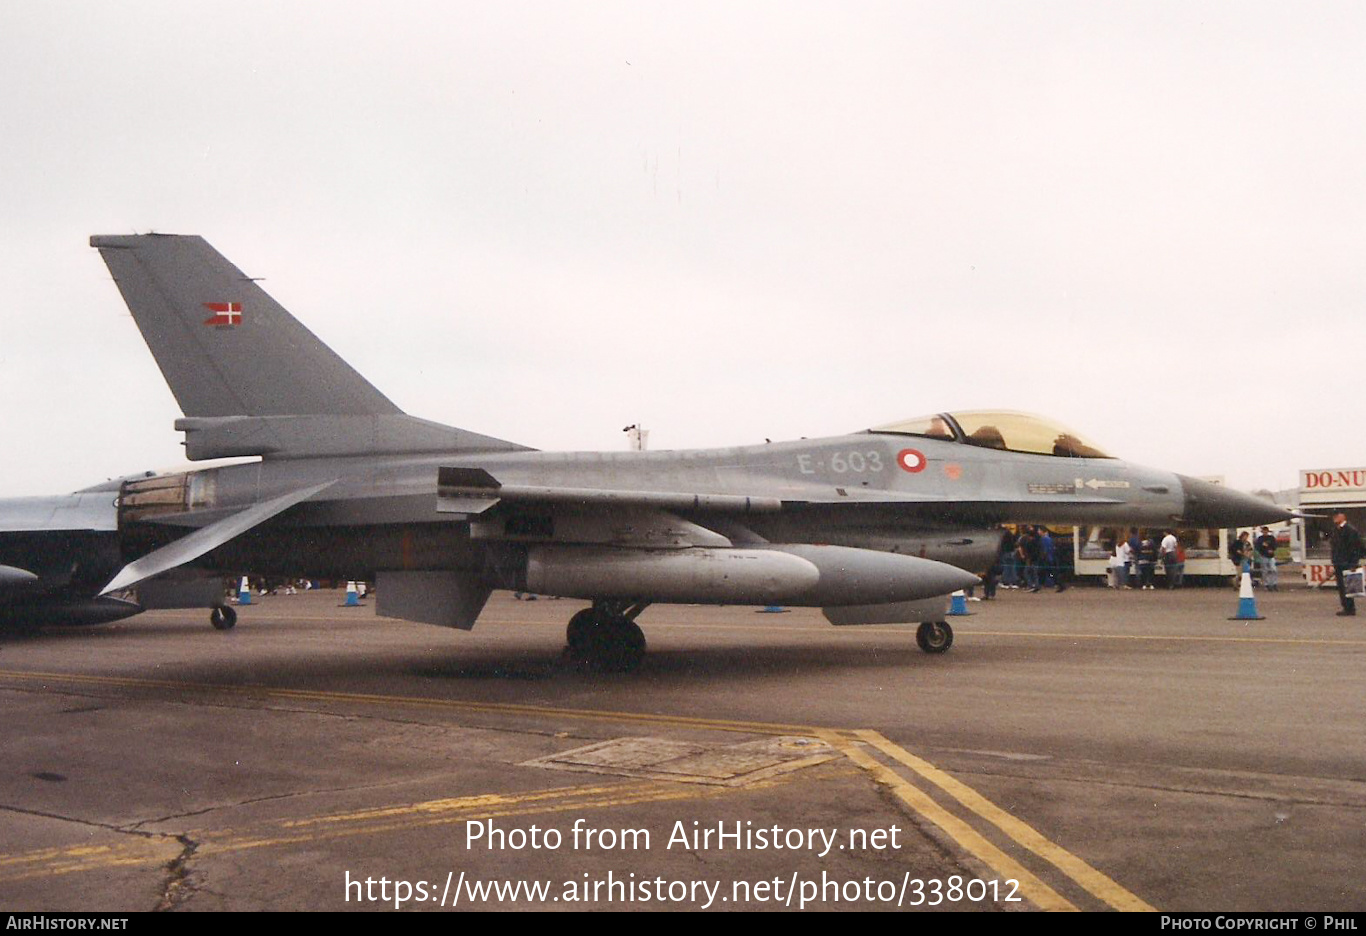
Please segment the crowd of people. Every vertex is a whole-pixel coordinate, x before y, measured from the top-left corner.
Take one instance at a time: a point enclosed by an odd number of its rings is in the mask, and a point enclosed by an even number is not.
[[[1159,541],[1156,533],[1131,528],[1129,537],[1115,544],[1110,564],[1110,586],[1117,589],[1156,590],[1156,566],[1160,558],[1164,573],[1164,585],[1168,590],[1183,587],[1186,558],[1184,545],[1172,529],[1164,530]],[[1237,570],[1231,583],[1238,588],[1242,572],[1255,572],[1257,582],[1271,591],[1279,591],[1279,576],[1276,557],[1277,539],[1267,526],[1262,526],[1255,540],[1249,531],[1245,531],[1229,543],[1229,557]]]
[[[998,560],[985,576],[983,597],[988,600],[995,597],[998,588],[1024,589],[1037,594],[1044,587],[1051,587],[1058,592],[1066,591],[1066,569],[1061,561],[1059,552],[1050,532],[1046,527],[1023,525],[1013,532],[1008,530],[1004,534]]]
[[[1069,566],[1064,565],[1052,535],[1046,527],[1023,525],[1014,530],[1005,530],[997,563],[985,577],[984,599],[994,598],[997,588],[1022,589],[1037,593],[1047,586],[1064,592]],[[1170,590],[1183,587],[1186,561],[1185,547],[1174,529],[1146,531],[1131,527],[1128,537],[1111,544],[1108,585],[1116,590],[1156,590],[1158,567],[1161,563],[1163,587]],[[1230,544],[1230,557],[1239,571],[1255,571],[1259,582],[1272,592],[1279,589],[1276,555],[1277,543],[1275,535],[1264,525],[1255,539],[1246,531]]]
[[[1277,540],[1267,526],[1262,526],[1257,537],[1253,539],[1249,531],[1243,531],[1235,542],[1230,544],[1230,557],[1240,573],[1256,571],[1260,583],[1270,591],[1277,591],[1279,587],[1279,577],[1276,558]]]
[[[1159,540],[1153,531],[1141,532],[1136,528],[1131,528],[1129,537],[1115,544],[1110,562],[1110,586],[1118,590],[1131,589],[1156,590],[1156,570],[1159,558],[1163,566],[1165,587],[1170,590],[1182,587],[1186,560],[1185,548],[1173,529],[1164,530]]]

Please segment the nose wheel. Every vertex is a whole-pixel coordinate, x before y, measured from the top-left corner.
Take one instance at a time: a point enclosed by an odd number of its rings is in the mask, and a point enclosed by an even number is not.
[[[601,672],[629,672],[638,668],[644,657],[646,646],[645,635],[634,619],[645,608],[645,604],[628,604],[620,602],[596,602],[593,607],[576,613],[569,622],[566,633],[566,656],[587,668]]]
[[[236,612],[232,607],[220,606],[212,609],[210,617],[210,622],[214,629],[221,630],[229,630],[235,626],[237,619]]]
[[[948,622],[940,622],[924,622],[919,625],[916,634],[916,641],[922,651],[933,654],[940,654],[946,652],[953,644],[953,632]]]

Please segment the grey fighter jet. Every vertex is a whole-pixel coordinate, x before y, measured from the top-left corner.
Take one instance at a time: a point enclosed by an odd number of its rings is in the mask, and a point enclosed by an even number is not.
[[[1071,431],[1014,411],[945,413],[830,438],[683,452],[550,453],[406,415],[199,236],[140,235],[92,237],[185,416],[176,422],[191,461],[257,455],[257,462],[129,479],[62,498],[0,503],[0,613],[97,621],[151,606],[212,606],[215,626],[230,627],[235,617],[215,584],[226,574],[373,580],[383,615],[471,629],[493,589],[505,589],[591,600],[568,624],[569,651],[604,668],[630,668],[640,660],[646,642],[636,619],[649,604],[663,602],[820,607],[834,624],[917,622],[920,647],[941,653],[952,643],[944,596],[972,584],[996,558],[1004,522],[1228,526],[1279,521],[1287,512],[1248,495],[1109,457]]]

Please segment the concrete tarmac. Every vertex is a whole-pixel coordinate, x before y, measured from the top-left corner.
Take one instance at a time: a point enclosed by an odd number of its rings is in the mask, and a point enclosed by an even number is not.
[[[1293,588],[1257,597],[1263,621],[1229,621],[1239,603],[1234,588],[1129,593],[1077,586],[1064,593],[1007,591],[951,620],[957,641],[942,657],[919,652],[911,625],[836,629],[810,609],[770,615],[747,608],[650,607],[641,618],[650,653],[635,674],[586,673],[561,656],[564,624],[581,602],[494,597],[470,634],[375,617],[372,605],[345,609],[341,591],[267,597],[244,609],[233,632],[212,631],[204,611],[159,611],[102,627],[0,635],[0,693],[4,694],[0,905],[9,910],[418,909],[454,908],[1096,910],[1366,910],[1366,618],[1335,618],[1336,595]]]

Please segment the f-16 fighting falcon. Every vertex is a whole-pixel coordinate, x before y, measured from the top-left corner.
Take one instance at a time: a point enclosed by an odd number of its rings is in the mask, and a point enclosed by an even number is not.
[[[944,596],[972,584],[996,560],[1003,522],[1229,526],[1279,521],[1290,514],[1250,495],[1110,457],[1070,431],[1013,411],[943,413],[834,437],[713,450],[593,453],[550,453],[406,415],[200,236],[148,235],[92,237],[182,411],[176,425],[191,461],[256,455],[260,460],[186,472],[124,478],[66,496],[0,501],[0,621],[88,623],[117,619],[153,607],[208,607],[215,627],[232,627],[236,613],[222,602],[226,574],[374,580],[380,614],[463,629],[471,629],[494,588],[590,600],[568,623],[568,651],[602,668],[628,669],[640,662],[646,641],[636,619],[653,602],[820,607],[832,624],[918,623],[917,641],[927,653],[947,650],[952,641]]]

